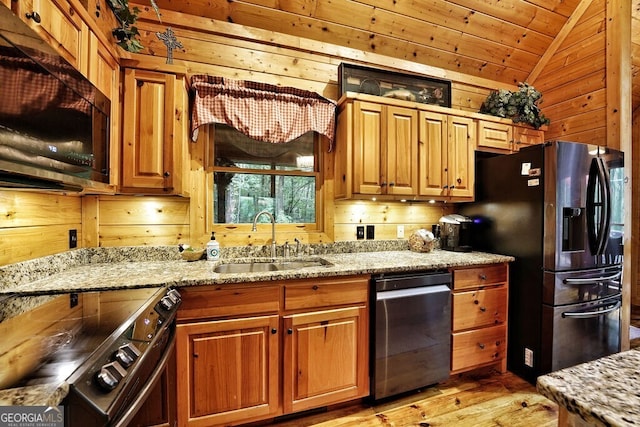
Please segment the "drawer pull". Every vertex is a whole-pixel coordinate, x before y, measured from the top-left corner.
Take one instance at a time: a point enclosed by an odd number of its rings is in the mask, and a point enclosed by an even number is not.
[[[482,343],[479,343],[478,345],[480,349],[484,349],[485,347],[486,346]]]
[[[487,279],[487,276],[484,274],[480,274],[479,276],[480,280],[484,280],[483,281]]]
[[[315,284],[312,288],[313,291],[318,290],[318,286],[316,285]]]
[[[26,18],[31,19],[36,23],[41,23],[41,17],[38,12],[34,11],[33,12],[29,12],[25,14]]]
[[[480,311],[482,312],[486,312],[486,307],[482,306],[484,307],[480,307]]]

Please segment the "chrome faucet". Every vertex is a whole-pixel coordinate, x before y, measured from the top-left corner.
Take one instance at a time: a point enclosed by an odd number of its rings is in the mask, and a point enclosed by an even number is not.
[[[262,215],[267,215],[271,221],[272,229],[272,234],[271,253],[271,257],[274,258],[276,257],[276,250],[275,227],[275,219],[273,215],[269,212],[264,210],[255,215],[253,222],[252,230],[253,232],[257,231],[257,222],[258,218]]]

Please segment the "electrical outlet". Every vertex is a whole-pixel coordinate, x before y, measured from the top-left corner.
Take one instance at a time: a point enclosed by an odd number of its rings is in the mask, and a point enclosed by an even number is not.
[[[356,229],[356,236],[357,240],[361,240],[364,239],[365,235],[365,230],[364,226],[357,226]]]
[[[398,225],[397,228],[397,238],[404,238],[404,225]]]
[[[70,230],[69,231],[69,249],[72,249],[77,247],[78,241],[77,235],[77,231],[76,229],[72,229]]]
[[[367,225],[366,228],[366,237],[369,241],[370,240],[374,239],[375,235],[375,226],[373,225]]]
[[[527,348],[525,348],[524,351],[524,361],[525,365],[529,367],[533,367],[533,352],[531,349]]]

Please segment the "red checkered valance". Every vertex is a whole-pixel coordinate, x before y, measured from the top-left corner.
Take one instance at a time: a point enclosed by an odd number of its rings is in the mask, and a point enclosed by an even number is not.
[[[329,152],[333,148],[336,104],[332,101],[312,92],[290,87],[281,87],[263,83],[235,80],[219,77],[200,75],[193,75],[191,81],[195,94],[193,102],[191,136],[193,141],[197,140],[199,126],[211,123],[220,123],[229,125],[244,134],[256,140],[273,143],[283,143],[294,139],[309,131],[315,131],[327,137],[330,142]]]

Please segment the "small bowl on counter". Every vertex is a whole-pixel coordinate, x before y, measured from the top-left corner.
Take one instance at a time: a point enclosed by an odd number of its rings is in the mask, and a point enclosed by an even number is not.
[[[185,247],[185,248],[181,250],[180,254],[181,254],[182,259],[190,262],[195,261],[197,261],[204,258],[205,253],[205,249],[197,249],[190,247]]]

